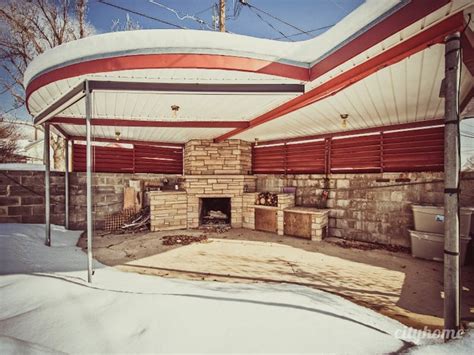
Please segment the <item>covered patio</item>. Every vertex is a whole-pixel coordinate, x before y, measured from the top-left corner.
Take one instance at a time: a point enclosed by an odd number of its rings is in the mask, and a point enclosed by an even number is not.
[[[330,174],[347,174],[340,186],[349,184],[352,175],[372,173],[395,173],[406,179],[406,173],[444,172],[444,200],[446,221],[445,270],[445,327],[451,330],[459,326],[459,175],[459,130],[460,116],[474,96],[473,81],[473,36],[470,14],[473,8],[469,0],[395,1],[368,1],[322,35],[304,42],[285,43],[224,33],[165,30],[135,31],[94,36],[57,47],[34,60],[25,75],[28,108],[38,125],[44,125],[46,137],[53,131],[66,140],[65,204],[67,228],[70,199],[69,171],[85,171],[87,176],[87,224],[88,280],[92,283],[93,190],[92,181],[94,172],[162,173],[179,175],[187,181],[182,192],[187,196],[156,194],[156,201],[181,213],[176,229],[197,227],[202,198],[231,198],[231,227],[255,226],[255,220],[246,220],[246,195],[252,206],[259,190],[258,174],[301,175],[319,174],[329,181]],[[51,244],[49,139],[45,139],[45,162],[46,245]],[[129,144],[129,151],[100,149],[100,143]],[[290,196],[277,196],[288,203],[274,212],[281,217],[284,207],[295,207]],[[283,232],[282,220],[275,218],[275,231]],[[221,151],[230,151],[229,156],[219,157]],[[198,157],[207,154],[208,159],[200,162]],[[331,186],[322,186],[329,194]],[[160,226],[172,223],[166,219]],[[390,225],[386,222],[382,235]]]

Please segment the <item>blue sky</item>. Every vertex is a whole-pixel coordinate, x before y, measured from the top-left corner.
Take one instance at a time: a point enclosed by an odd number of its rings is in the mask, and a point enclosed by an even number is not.
[[[249,4],[253,5],[297,27],[306,31],[336,23],[361,4],[364,0],[247,0]],[[278,38],[283,36],[265,23],[247,7],[243,7],[238,18],[228,18],[227,23],[227,29],[231,32],[258,37],[271,38]],[[180,21],[173,13],[147,0],[105,0],[105,1],[159,18],[184,27],[199,29],[200,25],[196,22],[191,20]],[[174,9],[183,14],[196,15],[209,24],[212,24],[212,10],[208,9],[219,0],[153,0],[157,2]],[[125,12],[100,3],[96,0],[91,0],[88,18],[97,29],[102,32],[110,32],[112,21],[117,18],[124,19]],[[173,27],[130,13],[131,17],[139,22],[143,28],[173,28]],[[296,34],[298,31],[261,13],[262,17],[272,23],[275,28],[287,35]],[[235,0],[227,0],[227,16],[232,17]],[[302,40],[311,38],[304,34],[290,38],[296,40]],[[312,36],[316,35],[322,32],[314,32]]]
[[[193,20],[181,20],[172,12],[153,3],[158,3],[177,11],[180,17],[184,15],[194,15],[205,21],[208,25],[212,25],[212,5],[218,2],[218,0],[104,0],[109,3],[132,10],[129,12],[101,3],[97,0],[89,0],[87,19],[95,28],[97,33],[111,32],[114,21],[119,20],[121,24],[125,24],[127,13],[134,23],[138,23],[142,29],[176,28],[166,24],[134,14],[133,12],[141,13],[190,29],[200,29],[201,25]],[[361,0],[247,0],[248,3],[281,19],[302,30],[307,31],[335,24],[364,2]],[[226,0],[227,8],[226,14],[229,18],[226,22],[226,28],[229,32],[264,38],[287,40],[283,35],[289,36],[294,41],[305,40],[323,33],[325,29],[305,34],[295,35],[299,31],[255,10],[243,6],[238,17],[234,19],[234,4],[239,0]],[[13,100],[7,92],[0,96],[0,110],[7,111],[13,106]],[[10,113],[11,115],[24,120],[30,120],[29,114],[23,108]],[[257,16],[255,12],[272,25],[274,29]]]

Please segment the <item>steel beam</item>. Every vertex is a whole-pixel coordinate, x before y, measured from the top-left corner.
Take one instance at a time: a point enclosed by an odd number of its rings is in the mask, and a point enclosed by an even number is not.
[[[92,94],[89,88],[88,82],[86,79],[85,86],[85,100],[86,122],[86,194],[87,236],[87,249],[88,271],[88,282],[91,283],[93,274],[92,265],[93,260],[92,255],[93,222],[92,209],[92,158],[91,135],[91,120],[92,98]]]
[[[45,245],[51,246],[51,222],[50,213],[51,209],[50,192],[50,127],[47,122],[44,126],[44,156],[45,174],[44,178],[45,190],[44,188],[45,194]]]
[[[106,91],[151,91],[155,92],[186,93],[220,93],[224,94],[229,93],[256,94],[300,93],[304,92],[304,85],[300,84],[212,84],[190,83],[163,83],[147,82],[125,81],[111,81],[89,80],[89,88],[93,91],[97,90]]]
[[[169,127],[174,128],[174,127],[185,128],[243,128],[249,125],[249,121],[165,121],[147,120],[100,118],[93,118],[91,121],[91,125],[96,126],[130,127],[152,127],[165,128]],[[50,122],[56,125],[62,124],[73,125],[85,125],[85,119],[74,117],[55,117],[50,120]]]
[[[444,198],[444,235],[445,239],[444,250],[444,321],[445,335],[447,339],[453,338],[460,325],[460,267],[459,263],[460,241],[459,218],[459,169],[460,165],[459,148],[459,88],[461,68],[461,55],[460,34],[456,33],[446,37],[445,43],[445,103],[444,168],[445,191]]]
[[[64,222],[66,230],[67,229],[69,229],[69,210],[70,206],[69,199],[69,174],[70,168],[69,170],[70,154],[69,146],[70,142],[67,138],[65,141],[65,173],[64,177],[65,185],[65,218]]]
[[[82,81],[81,83],[72,88],[67,92],[56,100],[56,101],[49,105],[42,111],[34,117],[34,124],[41,124],[45,122],[54,116],[60,113],[80,100],[84,97],[84,84]]]
[[[113,143],[119,143],[139,145],[147,146],[151,146],[174,147],[181,147],[179,148],[185,147],[183,143],[158,142],[154,141],[145,141],[135,140],[121,139],[118,141],[115,139],[110,138],[106,138],[94,137],[94,141],[96,142]],[[77,136],[71,136],[70,139],[76,141],[85,141],[87,137]]]

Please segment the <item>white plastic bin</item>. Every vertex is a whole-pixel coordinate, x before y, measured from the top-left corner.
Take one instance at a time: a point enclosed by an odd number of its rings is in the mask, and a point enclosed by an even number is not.
[[[444,234],[444,206],[434,206],[412,205],[412,208],[414,216],[414,226],[416,231],[432,233]],[[467,237],[470,233],[471,223],[471,208],[460,208],[460,234]]]
[[[442,234],[430,233],[410,230],[412,256],[423,259],[439,261],[443,262],[444,258],[444,235]],[[464,265],[466,254],[467,246],[470,240],[470,237],[461,237],[460,250],[460,265]]]
[[[471,211],[471,219],[470,230],[470,234],[471,238],[474,237],[474,207],[467,207],[465,208]]]

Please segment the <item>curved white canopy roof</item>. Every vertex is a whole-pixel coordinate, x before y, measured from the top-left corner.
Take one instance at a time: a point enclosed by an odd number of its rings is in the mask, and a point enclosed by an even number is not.
[[[319,36],[310,40],[298,42],[284,42],[226,33],[196,30],[172,30],[168,29],[115,32],[98,35],[67,43],[52,49],[36,58],[26,70],[24,83],[26,88],[36,76],[56,68],[75,63],[95,59],[128,55],[147,54],[180,53],[213,54],[253,58],[274,62],[288,63],[306,68],[315,61],[375,21],[380,20],[385,16],[396,10],[400,4],[407,1],[397,0],[367,0],[364,4],[351,13],[341,22]]]
[[[247,85],[249,91],[194,92],[180,89],[170,91],[98,90],[93,93],[93,119],[110,119],[110,125],[96,126],[93,131],[103,138],[115,138],[114,121],[131,120],[175,123],[177,127],[122,128],[121,137],[129,139],[181,143],[193,138],[214,138],[233,131],[236,127],[224,125],[231,120],[241,127],[246,121],[250,125],[265,114],[289,104],[300,96],[311,94],[310,90],[324,87],[356,68],[364,69],[366,74],[328,94],[314,102],[288,112],[258,126],[233,134],[236,138],[268,140],[338,131],[341,113],[350,113],[349,128],[356,129],[441,118],[443,106],[438,94],[444,60],[443,45],[438,44],[443,32],[459,27],[462,14],[471,4],[470,0],[434,0],[428,4],[419,0],[368,0],[331,29],[314,39],[300,42],[282,42],[225,33],[187,30],[146,30],[103,34],[64,44],[37,57],[28,68],[24,78],[27,91],[27,105],[31,113],[36,116],[74,87],[85,80],[202,85]],[[55,123],[62,133],[72,137],[83,136],[85,131],[74,119],[83,119],[85,115],[84,104],[80,99],[55,116],[62,118]],[[462,92],[464,97],[472,87],[472,74],[464,66]],[[366,70],[372,60],[385,55],[390,66],[382,70],[380,65],[372,70]],[[304,91],[273,92],[270,88],[285,85],[304,85]],[[391,58],[389,53],[398,51],[399,46],[403,51],[403,57]],[[370,44],[366,50],[357,50],[365,41]],[[412,45],[425,38],[424,47]],[[174,105],[181,107],[175,114],[170,108]],[[394,17],[402,10],[406,18]],[[187,126],[183,122],[202,122]],[[260,90],[249,89],[259,86]]]

